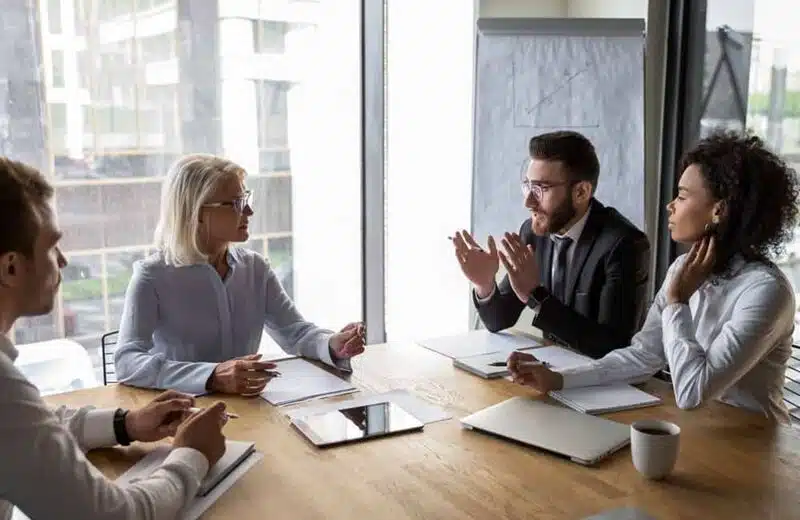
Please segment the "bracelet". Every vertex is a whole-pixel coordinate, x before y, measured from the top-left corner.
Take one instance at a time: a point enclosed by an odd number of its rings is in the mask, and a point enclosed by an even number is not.
[[[115,412],[113,420],[114,433],[118,444],[125,446],[130,445],[132,441],[129,436],[125,423],[127,414],[129,413],[129,410],[118,408]]]

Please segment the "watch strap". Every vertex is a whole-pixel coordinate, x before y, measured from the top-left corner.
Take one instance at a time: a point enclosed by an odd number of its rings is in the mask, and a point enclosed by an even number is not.
[[[128,412],[130,411],[126,409],[118,408],[115,412],[113,419],[113,427],[115,436],[118,444],[125,446],[130,445],[132,441],[129,436],[125,423]]]

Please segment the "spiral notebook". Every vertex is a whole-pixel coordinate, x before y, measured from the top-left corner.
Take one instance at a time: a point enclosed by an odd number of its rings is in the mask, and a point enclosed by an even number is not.
[[[550,397],[575,410],[585,413],[592,414],[607,413],[657,405],[662,402],[661,398],[638,389],[628,384],[611,384],[610,385],[573,388],[549,392]]]

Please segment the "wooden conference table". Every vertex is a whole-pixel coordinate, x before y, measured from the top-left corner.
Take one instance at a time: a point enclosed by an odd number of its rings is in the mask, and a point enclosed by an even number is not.
[[[656,380],[644,388],[661,395],[666,402],[662,406],[611,414],[610,418],[626,424],[641,418],[660,418],[676,422],[682,429],[680,457],[674,475],[662,482],[645,481],[633,468],[627,447],[596,467],[587,468],[541,452],[461,428],[458,418],[516,395],[530,394],[525,389],[505,380],[486,381],[454,368],[451,360],[413,344],[373,345],[353,362],[355,384],[363,390],[377,392],[404,388],[453,412],[454,419],[427,425],[422,432],[321,450],[315,449],[290,426],[283,411],[258,398],[224,397],[229,409],[243,416],[229,422],[224,431],[229,439],[254,441],[266,457],[225,493],[203,517],[217,519],[350,519],[357,518],[404,519],[579,519],[617,507],[638,507],[658,519],[800,519],[800,431],[787,427],[771,427],[756,415],[717,403],[692,411],[677,410],[669,386]],[[50,404],[140,407],[157,393],[118,385],[47,397]],[[108,477],[117,477],[146,452],[147,445],[91,451],[89,457]],[[216,397],[199,398],[200,406],[216,401]]]

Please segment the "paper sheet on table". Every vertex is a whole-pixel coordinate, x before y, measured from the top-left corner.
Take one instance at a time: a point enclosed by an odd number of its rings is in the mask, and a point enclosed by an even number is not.
[[[179,515],[182,520],[194,520],[200,517],[212,504],[250,469],[263,459],[263,454],[256,451],[246,458],[220,481],[204,496],[197,496],[187,505]],[[117,479],[117,483],[126,483],[136,479],[145,478],[159,467],[170,451],[170,447],[164,446],[155,449],[124,473]]]
[[[272,379],[260,396],[270,403],[277,406],[291,404],[310,399],[356,392],[356,388],[348,382],[315,365],[310,362],[300,358],[277,361],[277,370],[282,376]]]
[[[321,413],[358,406],[364,406],[389,401],[396,404],[425,424],[451,419],[452,415],[442,408],[412,394],[406,390],[401,389],[378,394],[362,395],[351,399],[330,403],[306,405],[288,410],[284,413],[291,419],[312,414]]]
[[[545,346],[530,350],[526,352],[534,355],[537,359],[546,363],[555,368],[564,368],[588,363],[594,361],[589,357],[584,355],[559,346]]]
[[[492,333],[486,330],[478,330],[464,334],[426,339],[417,342],[422,346],[450,358],[459,358],[501,352],[509,353],[515,350],[541,346],[539,342],[529,337],[503,332]]]

